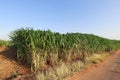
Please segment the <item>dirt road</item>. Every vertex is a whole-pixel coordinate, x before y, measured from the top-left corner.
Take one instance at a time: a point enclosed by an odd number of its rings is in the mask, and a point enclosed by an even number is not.
[[[113,54],[109,56],[106,60],[100,63],[92,65],[92,66],[85,70],[83,70],[83,71],[76,74],[69,79],[72,80],[120,80],[120,50],[118,51],[117,51]]]
[[[26,67],[24,67],[24,66],[19,64],[16,60],[14,55],[12,54],[14,54],[12,50],[8,48],[9,49],[4,48],[0,48],[0,80],[13,80],[11,79],[15,76],[14,75],[18,76],[22,75],[20,76],[24,75],[28,75],[26,74],[30,73],[30,69]],[[16,80],[18,80],[17,78]]]

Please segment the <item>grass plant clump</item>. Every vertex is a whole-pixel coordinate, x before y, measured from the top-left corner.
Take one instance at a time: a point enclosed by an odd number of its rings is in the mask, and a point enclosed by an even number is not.
[[[99,37],[92,34],[71,33],[61,34],[57,32],[52,32],[49,30],[35,30],[31,28],[23,28],[16,30],[11,33],[10,37],[12,41],[12,43],[16,49],[17,51],[17,59],[22,62],[27,64],[31,65],[31,69],[32,71],[36,71],[39,69],[44,70],[45,66],[48,65],[52,67],[60,63],[60,62],[71,63],[74,61],[76,61],[80,60],[84,62],[86,57],[92,55],[96,53],[99,54],[106,52],[110,52],[115,50],[119,48],[120,48],[120,41],[115,40],[111,40],[104,38]]]

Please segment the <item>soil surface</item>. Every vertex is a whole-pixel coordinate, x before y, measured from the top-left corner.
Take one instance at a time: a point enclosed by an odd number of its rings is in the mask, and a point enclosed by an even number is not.
[[[31,73],[30,70],[30,68],[29,68],[25,66],[24,66],[17,61],[16,62],[15,55],[13,49],[9,48],[0,48],[0,80],[22,80],[20,78],[22,77]]]
[[[102,62],[100,62],[96,64],[91,65],[91,66],[84,70],[80,72],[74,74],[69,80],[120,80],[120,50],[119,50],[115,52],[108,57]]]

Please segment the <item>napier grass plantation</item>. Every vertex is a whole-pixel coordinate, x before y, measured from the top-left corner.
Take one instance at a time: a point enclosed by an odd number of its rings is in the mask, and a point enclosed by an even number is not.
[[[24,63],[31,65],[31,68],[35,70],[44,68],[45,65],[49,65],[52,66],[57,64],[60,62],[70,62],[78,60],[84,60],[85,57],[90,55],[96,53],[100,54],[108,51],[109,52],[117,49],[120,48],[120,41],[112,40],[107,39],[103,38],[90,34],[72,33],[61,34],[57,32],[52,32],[49,30],[43,31],[45,30],[35,30],[31,28],[25,28],[27,29],[22,28],[17,30],[13,32],[12,32],[11,36],[12,42],[17,50],[17,59],[23,62]]]
[[[23,63],[24,63],[31,66],[31,71],[35,72],[35,71],[39,70],[42,71],[46,70],[46,67],[49,67],[54,68],[54,66],[57,66],[60,68],[57,68],[56,70],[56,74],[53,76],[57,75],[58,77],[58,79],[64,77],[65,72],[67,75],[67,71],[70,73],[69,69],[70,70],[74,69],[75,67],[77,65],[76,69],[77,68],[81,68],[78,65],[83,65],[90,61],[88,58],[88,57],[92,59],[94,62],[93,58],[96,58],[90,56],[95,55],[97,58],[96,54],[101,55],[103,55],[103,57],[106,52],[110,52],[109,53],[116,50],[120,48],[120,41],[115,40],[111,40],[104,38],[99,37],[92,34],[71,33],[62,34],[57,32],[52,32],[49,30],[35,30],[31,28],[22,28],[12,32],[10,35],[10,37],[12,41],[12,45],[15,47],[16,51],[17,59]],[[47,80],[47,78],[42,79],[44,76],[43,74],[39,73],[40,75],[37,76],[37,79],[46,80]],[[61,62],[62,64],[62,69],[57,65],[60,65]],[[73,66],[74,68],[71,68],[68,66]],[[65,66],[67,64],[70,65],[65,67]],[[64,71],[64,75],[63,72],[60,71]],[[39,76],[43,75],[42,77]],[[65,64],[64,67],[63,64],[64,64]],[[57,69],[61,69],[59,70],[57,70]],[[62,76],[60,76],[61,73]],[[48,78],[50,78],[49,76]]]

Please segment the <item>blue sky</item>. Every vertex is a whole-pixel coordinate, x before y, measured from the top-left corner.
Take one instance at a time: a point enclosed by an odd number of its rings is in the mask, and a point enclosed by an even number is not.
[[[13,31],[22,27],[32,27],[35,29],[49,29],[53,31],[62,33],[71,32],[90,33],[104,37],[112,39],[118,39],[120,40],[120,0],[0,0],[0,39],[8,39],[8,35],[9,35],[11,31]]]

